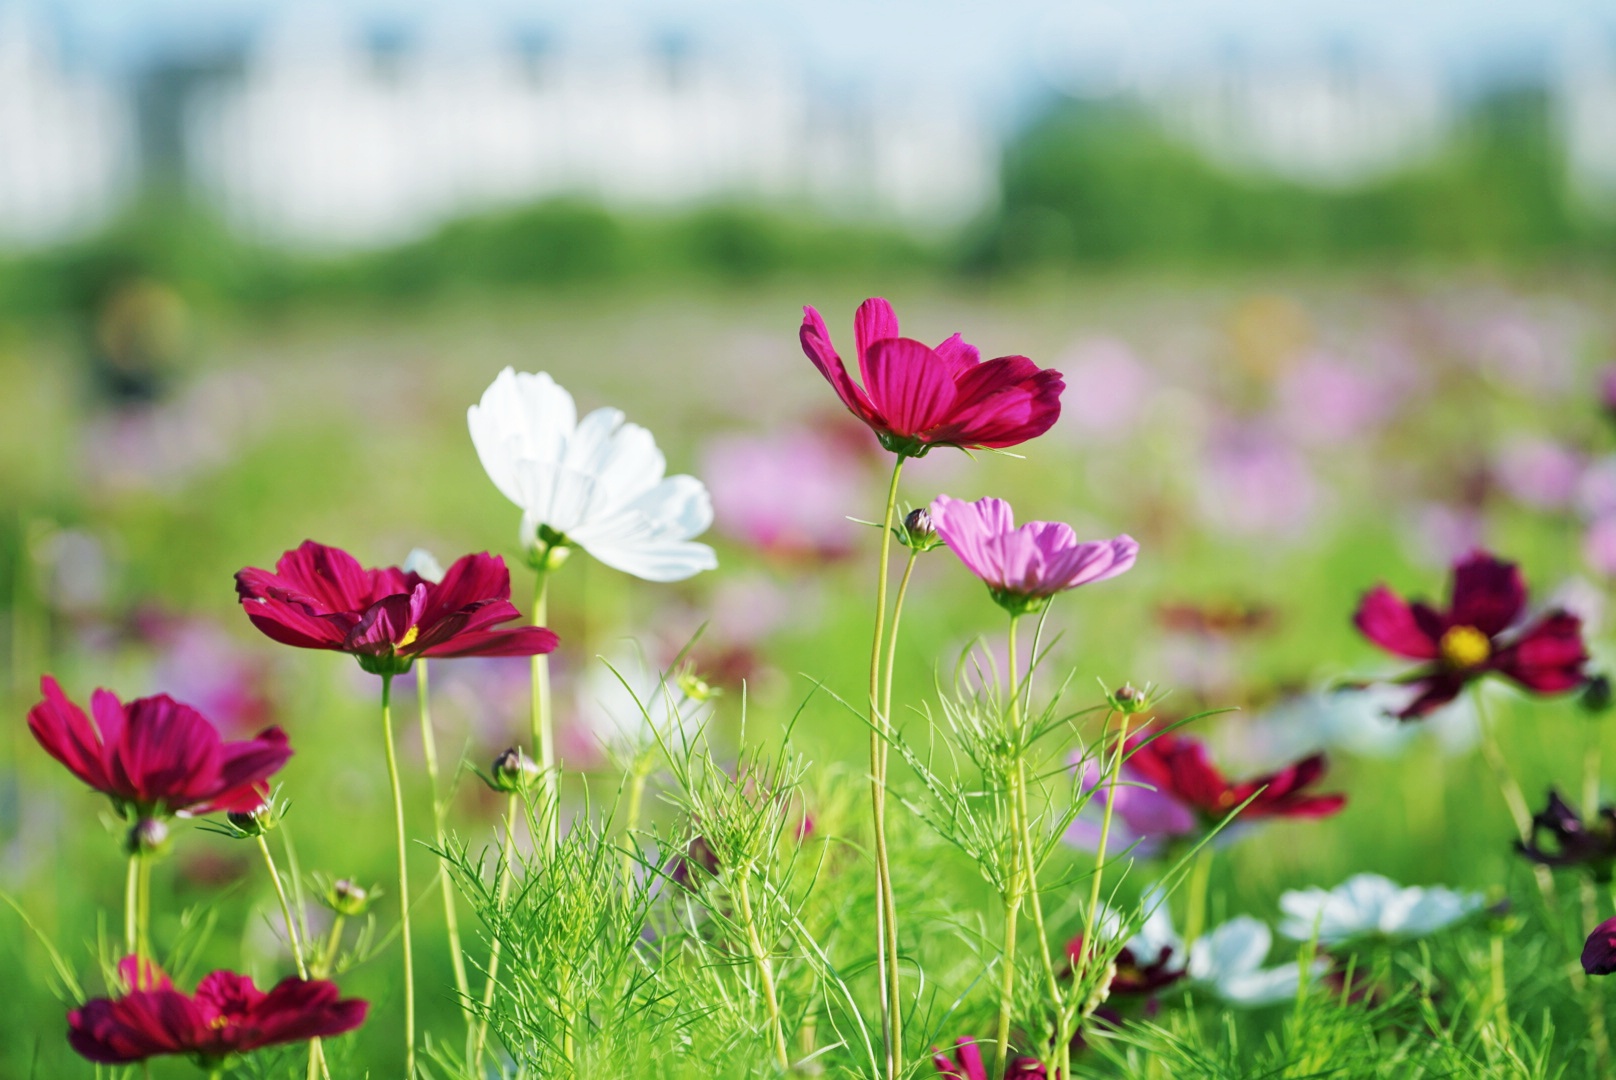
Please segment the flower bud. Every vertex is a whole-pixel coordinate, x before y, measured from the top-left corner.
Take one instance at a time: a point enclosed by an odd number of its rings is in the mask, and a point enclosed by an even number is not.
[[[230,825],[246,837],[253,837],[272,830],[278,823],[273,807],[267,802],[250,811],[231,811],[226,815]]]
[[[909,512],[904,518],[900,529],[895,530],[896,537],[900,543],[918,553],[928,551],[942,543],[928,509],[924,507],[917,507]]]
[[[571,554],[571,547],[565,535],[547,525],[541,524],[535,528],[530,541],[524,538],[527,548],[526,554],[528,564],[537,571],[544,572],[560,568]]]
[[[161,855],[167,851],[170,840],[170,832],[166,822],[157,818],[141,818],[128,832],[125,845],[126,852],[132,856],[149,857]]]
[[[491,766],[489,783],[496,790],[509,793],[517,793],[530,790],[538,784],[543,774],[542,768],[528,757],[519,747],[511,747],[498,755]]]
[[[708,701],[722,693],[720,689],[712,686],[692,668],[687,667],[676,676],[676,685],[681,693],[690,701],[700,703]]]
[[[324,898],[327,906],[341,916],[350,917],[362,916],[368,909],[371,898],[368,890],[349,879],[340,879],[329,886]]]
[[[1141,690],[1126,682],[1122,686],[1108,694],[1108,699],[1111,705],[1116,711],[1130,715],[1144,711],[1152,706],[1148,690]]]

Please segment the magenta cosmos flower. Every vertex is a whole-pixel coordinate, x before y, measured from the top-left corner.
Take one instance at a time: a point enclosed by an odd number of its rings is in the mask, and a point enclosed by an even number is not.
[[[889,451],[918,458],[935,446],[1005,448],[1044,434],[1058,419],[1064,380],[1058,371],[1040,368],[1025,356],[1005,356],[983,362],[978,349],[954,335],[934,348],[900,335],[898,319],[886,299],[870,298],[859,307],[853,324],[862,386],[852,380],[833,346],[824,320],[813,307],[806,307],[799,337],[804,351],[854,415],[870,427]]]
[[[1034,521],[1017,528],[1008,502],[992,497],[969,503],[943,495],[932,504],[931,515],[938,535],[972,572],[986,583],[995,601],[1015,615],[1041,609],[1058,592],[1115,577],[1134,566],[1139,544],[1125,534],[1110,540],[1079,542],[1068,524]]]
[[[961,1038],[956,1041],[955,1052],[951,1057],[938,1050],[933,1049],[933,1064],[938,1076],[947,1080],[989,1080],[989,1069],[980,1050],[980,1045],[992,1045],[992,1039],[980,1040]],[[1007,1063],[1003,1080],[1044,1080],[1045,1070],[1035,1057],[1016,1056]]]
[[[134,957],[127,957],[118,968],[129,991],[117,999],[95,999],[69,1013],[69,1043],[82,1057],[99,1064],[127,1064],[165,1055],[188,1055],[204,1068],[212,1068],[232,1056],[269,1046],[336,1036],[358,1028],[365,1019],[369,1004],[359,999],[340,999],[337,985],[327,981],[286,978],[266,993],[256,988],[249,977],[221,970],[204,977],[193,996],[175,990],[167,976],[148,961],[142,971]]]
[[[236,574],[238,596],[251,621],[272,640],[298,647],[333,650],[353,654],[366,671],[386,675],[403,673],[417,657],[524,656],[551,652],[557,645],[557,636],[545,627],[495,628],[521,616],[510,600],[509,573],[502,559],[485,553],[463,556],[435,583],[402,568],[365,569],[345,551],[306,540],[299,548],[284,553],[273,572],[249,567]]]
[[[1448,609],[1442,611],[1421,602],[1408,603],[1381,584],[1364,596],[1354,617],[1355,626],[1372,642],[1399,657],[1428,662],[1406,679],[1418,691],[1412,702],[1395,715],[1404,721],[1421,718],[1455,698],[1469,682],[1494,672],[1535,693],[1548,694],[1570,691],[1585,683],[1584,665],[1588,659],[1578,617],[1558,608],[1517,629],[1527,606],[1527,589],[1517,566],[1477,550],[1454,565]]]
[[[63,694],[55,679],[47,675],[40,680],[44,699],[28,712],[29,728],[43,748],[89,786],[109,796],[126,816],[142,817],[181,813],[198,814],[255,808],[263,803],[267,779],[284,765],[293,752],[279,727],[270,727],[252,739],[225,743],[213,725],[194,709],[165,695],[137,699],[125,705],[109,691],[97,690],[90,701],[93,720]]]

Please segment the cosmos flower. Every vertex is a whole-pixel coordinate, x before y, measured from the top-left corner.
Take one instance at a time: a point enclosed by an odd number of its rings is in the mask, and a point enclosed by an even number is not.
[[[897,317],[886,300],[872,297],[860,306],[855,316],[855,342],[862,386],[852,380],[834,348],[824,320],[814,308],[805,306],[800,335],[801,347],[853,415],[870,427],[889,451],[919,458],[935,446],[1004,448],[1020,444],[1046,432],[1058,419],[1064,381],[1058,370],[1040,369],[1027,357],[1010,355],[982,362],[979,351],[956,334],[934,348],[900,335]]]
[[[167,976],[148,961],[142,970],[134,957],[127,957],[118,968],[129,991],[116,999],[94,999],[69,1013],[69,1044],[84,1058],[100,1064],[127,1064],[165,1055],[188,1055],[210,1069],[232,1056],[269,1046],[336,1036],[358,1028],[365,1019],[369,1004],[359,999],[340,999],[337,985],[325,980],[285,979],[266,993],[256,988],[249,977],[219,970],[203,978],[192,996],[175,990]]]
[[[235,575],[241,604],[255,626],[275,641],[298,647],[352,653],[366,670],[379,674],[400,674],[417,658],[480,656],[524,656],[553,651],[557,635],[543,627],[496,628],[521,616],[510,601],[509,574],[502,559],[485,553],[464,556],[448,568],[441,582],[430,582],[414,572],[397,568],[365,569],[345,551],[306,540],[299,548],[284,553],[273,572],[248,567]]]
[[[579,420],[574,399],[546,373],[517,373],[506,367],[467,413],[470,433],[481,462],[496,487],[523,511],[520,539],[524,549],[555,564],[574,545],[613,568],[650,581],[677,581],[718,565],[711,547],[692,541],[712,524],[713,512],[707,490],[699,480],[687,475],[665,476],[666,462],[647,429],[627,422],[621,410],[600,407]]]
[[[1418,719],[1453,700],[1471,681],[1493,672],[1534,693],[1551,694],[1573,690],[1585,682],[1583,666],[1589,658],[1582,639],[1580,619],[1563,610],[1552,610],[1517,630],[1527,605],[1527,589],[1517,566],[1478,550],[1460,560],[1453,569],[1450,603],[1444,612],[1419,601],[1410,604],[1381,584],[1365,595],[1354,617],[1355,626],[1372,642],[1395,655],[1428,663],[1405,680],[1417,691],[1413,700],[1396,715],[1403,720]]]
[[[1150,911],[1137,932],[1131,936],[1114,957],[1114,973],[1108,989],[1110,995],[1149,996],[1177,982],[1187,974],[1183,941],[1176,935],[1163,895],[1154,889],[1148,891],[1143,904]],[[1121,917],[1109,908],[1101,912],[1099,924],[1106,936],[1114,939],[1122,922]],[[1081,933],[1065,946],[1069,961],[1074,970],[1079,963],[1084,940]]]
[[[863,458],[834,433],[805,429],[758,435],[727,435],[711,440],[703,451],[702,466],[711,488],[719,531],[781,561],[825,561],[848,557],[857,547],[858,532],[847,516],[864,505],[869,473]]]
[[[1306,942],[1314,937],[1324,946],[1367,937],[1412,939],[1426,936],[1466,919],[1485,904],[1484,897],[1478,893],[1463,893],[1441,887],[1402,887],[1379,874],[1356,874],[1332,890],[1313,888],[1285,892],[1278,902],[1286,917],[1280,932],[1293,939]]]
[[[1343,794],[1316,794],[1307,790],[1323,777],[1327,764],[1324,754],[1314,754],[1281,769],[1241,781],[1229,781],[1211,760],[1205,744],[1194,738],[1173,733],[1154,733],[1148,730],[1129,737],[1120,784],[1113,793],[1107,785],[1096,792],[1097,802],[1115,798],[1113,830],[1120,824],[1122,842],[1142,845],[1141,855],[1153,854],[1165,841],[1200,835],[1221,822],[1232,810],[1251,800],[1239,813],[1239,822],[1282,817],[1321,818],[1337,813],[1347,801]],[[1068,834],[1068,841],[1087,847],[1093,828],[1091,822],[1079,821]],[[1091,762],[1086,764],[1085,787],[1101,787],[1098,772]]]
[[[972,504],[943,495],[932,504],[931,515],[937,534],[973,573],[985,582],[995,601],[1014,614],[1037,610],[1057,593],[1120,575],[1134,566],[1139,544],[1125,534],[1109,540],[1081,542],[1065,523],[1033,521],[1016,529],[1010,504],[1002,500],[987,497]]]
[[[1188,970],[1191,983],[1207,989],[1228,1004],[1244,1007],[1260,1007],[1295,999],[1301,987],[1302,971],[1299,963],[1294,961],[1267,968],[1263,967],[1272,946],[1272,933],[1267,925],[1250,916],[1238,916],[1198,938],[1190,948]],[[1311,970],[1313,977],[1321,977],[1329,967],[1328,960],[1316,959]]]
[[[89,786],[109,796],[126,818],[148,818],[180,813],[198,814],[255,808],[263,802],[264,782],[284,765],[293,752],[279,727],[268,728],[252,739],[225,743],[213,725],[196,710],[165,695],[135,699],[126,705],[108,690],[97,690],[90,701],[94,721],[65,696],[55,679],[47,675],[40,681],[44,698],[28,714],[29,728],[43,748]]]
[[[1587,939],[1581,955],[1581,961],[1585,972],[1591,975],[1607,975],[1616,970],[1616,917],[1605,921],[1597,926]]]
[[[1516,841],[1516,850],[1533,862],[1556,867],[1584,866],[1597,882],[1610,882],[1616,862],[1616,807],[1605,805],[1600,807],[1592,820],[1585,822],[1557,791],[1550,788],[1547,806],[1533,817],[1530,842]]]

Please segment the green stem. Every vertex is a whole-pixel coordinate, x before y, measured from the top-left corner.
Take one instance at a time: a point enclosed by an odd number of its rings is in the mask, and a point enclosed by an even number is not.
[[[478,1019],[469,1052],[473,1072],[480,1072],[487,1037],[488,1019],[496,990],[501,952],[501,938],[496,925],[493,936],[485,986]],[[502,913],[509,896],[513,876],[511,870],[514,848],[514,831],[518,794],[513,792],[508,796],[505,819],[505,834],[502,842],[500,859],[496,869],[496,914]]]
[[[317,978],[326,979],[333,969],[340,950],[342,937],[346,920],[342,914],[338,913],[333,916],[333,921],[320,955],[316,958],[313,972]]]
[[[543,771],[543,785],[549,821],[543,840],[546,858],[553,857],[558,838],[559,820],[559,794],[551,703],[550,669],[548,655],[543,653],[531,656],[531,713],[530,717],[532,744],[539,749],[539,763]],[[538,569],[536,579],[532,625],[543,626],[547,619],[547,590],[550,572],[546,569]]]
[[[1602,763],[1602,730],[1598,722],[1586,722],[1585,727],[1584,771],[1582,801],[1582,813],[1585,820],[1595,820],[1598,816],[1600,793],[1600,775]]]
[[[1009,741],[1014,748],[1015,760],[1010,771],[1008,796],[1009,832],[1014,841],[1011,853],[1011,865],[1004,896],[1005,920],[999,1007],[995,1040],[993,1077],[1003,1077],[1008,1060],[1010,1022],[1014,998],[1018,914],[1023,895],[1026,869],[1026,847],[1022,842],[1027,828],[1021,817],[1023,773],[1022,766],[1025,749],[1022,742],[1017,646],[1018,615],[1011,614],[1008,635]]]
[[[891,727],[883,707],[881,673],[882,648],[885,637],[893,521],[905,455],[899,453],[892,472],[882,525],[875,622],[870,665],[869,700],[872,722],[870,740],[872,812],[877,879],[878,976],[881,982],[882,1023],[885,1040],[888,1080],[897,1080],[903,1062],[898,940],[896,914],[886,836],[886,743]]]
[[[1496,932],[1491,937],[1490,955],[1492,1011],[1497,1030],[1499,1046],[1507,1048],[1511,1040],[1509,1032],[1510,1021],[1508,1011],[1504,963],[1503,935]]]
[[[1126,712],[1120,718],[1119,729],[1113,753],[1099,840],[1096,853],[1084,930],[1078,963],[1074,973],[1073,986],[1080,991],[1096,946],[1094,938],[1102,888],[1102,880],[1122,763],[1125,756],[1129,717]]]
[[[407,840],[403,799],[394,741],[391,713],[391,697],[392,675],[385,673],[382,677],[382,714],[384,747],[393,803],[398,863],[398,881],[401,912],[401,935],[404,969],[404,997],[405,1009],[404,1036],[406,1044],[405,1067],[406,1080],[412,1080],[415,1075],[415,999],[413,979],[413,960],[407,856]]]
[[[782,1071],[790,1071],[790,1061],[784,1035],[771,961],[763,947],[754,916],[750,897],[749,878],[750,870],[744,868],[738,876],[738,896],[750,946],[763,988],[769,1026],[777,1062]]]
[[[634,860],[638,849],[634,834],[639,822],[647,776],[646,768],[637,761],[631,773],[624,834],[623,873],[625,902],[632,897]]]
[[[137,924],[136,953],[141,962],[149,959],[153,956],[149,934],[151,908],[151,864],[153,860],[151,856],[139,856],[138,861],[139,867],[138,876]]]
[[[297,920],[299,934],[306,947],[311,939],[305,911],[307,906],[303,888],[300,864],[289,827],[283,818],[278,826],[288,864],[288,877],[291,883],[291,897]]]
[[[1210,844],[1204,844],[1195,856],[1189,883],[1185,924],[1184,948],[1186,952],[1201,935],[1206,924],[1208,897],[1211,869],[1213,861],[1213,850]]]
[[[139,866],[140,855],[132,854],[129,858],[126,877],[124,923],[125,955],[139,956],[138,912],[139,899],[138,894]]]
[[[911,548],[897,591],[893,609],[884,668],[881,712],[883,716],[890,716],[894,667],[901,618],[913,570],[919,554],[918,550]],[[883,746],[883,766],[885,765],[887,748]]]
[[[431,719],[428,662],[421,658],[416,667],[419,718],[424,758],[428,781],[437,851],[446,852],[445,806],[439,799],[439,770],[435,736]],[[454,887],[440,857],[437,878],[441,889],[449,948],[458,1001],[469,1028],[471,1022],[469,982],[460,935]]]
[[[299,977],[306,981],[309,977],[303,953],[303,946],[291,905],[264,835],[260,832],[255,839],[273,885],[287,931],[289,944],[292,952]]]
[[[1477,714],[1479,733],[1479,744],[1483,757],[1493,774],[1522,842],[1529,845],[1532,839],[1532,815],[1523,791],[1513,774],[1498,743],[1482,693],[1482,684],[1479,680],[1474,684],[1473,699]],[[1558,909],[1557,895],[1551,871],[1545,865],[1533,863],[1533,871],[1537,886],[1550,913]]]

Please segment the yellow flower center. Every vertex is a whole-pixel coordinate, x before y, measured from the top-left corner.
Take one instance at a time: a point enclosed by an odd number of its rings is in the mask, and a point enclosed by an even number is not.
[[[419,633],[419,626],[411,626],[399,641],[395,643],[395,650],[406,648],[418,639]]]
[[[1446,631],[1439,642],[1439,651],[1443,660],[1452,667],[1458,669],[1468,669],[1476,667],[1485,662],[1491,654],[1490,639],[1483,633],[1472,626],[1455,626]]]

